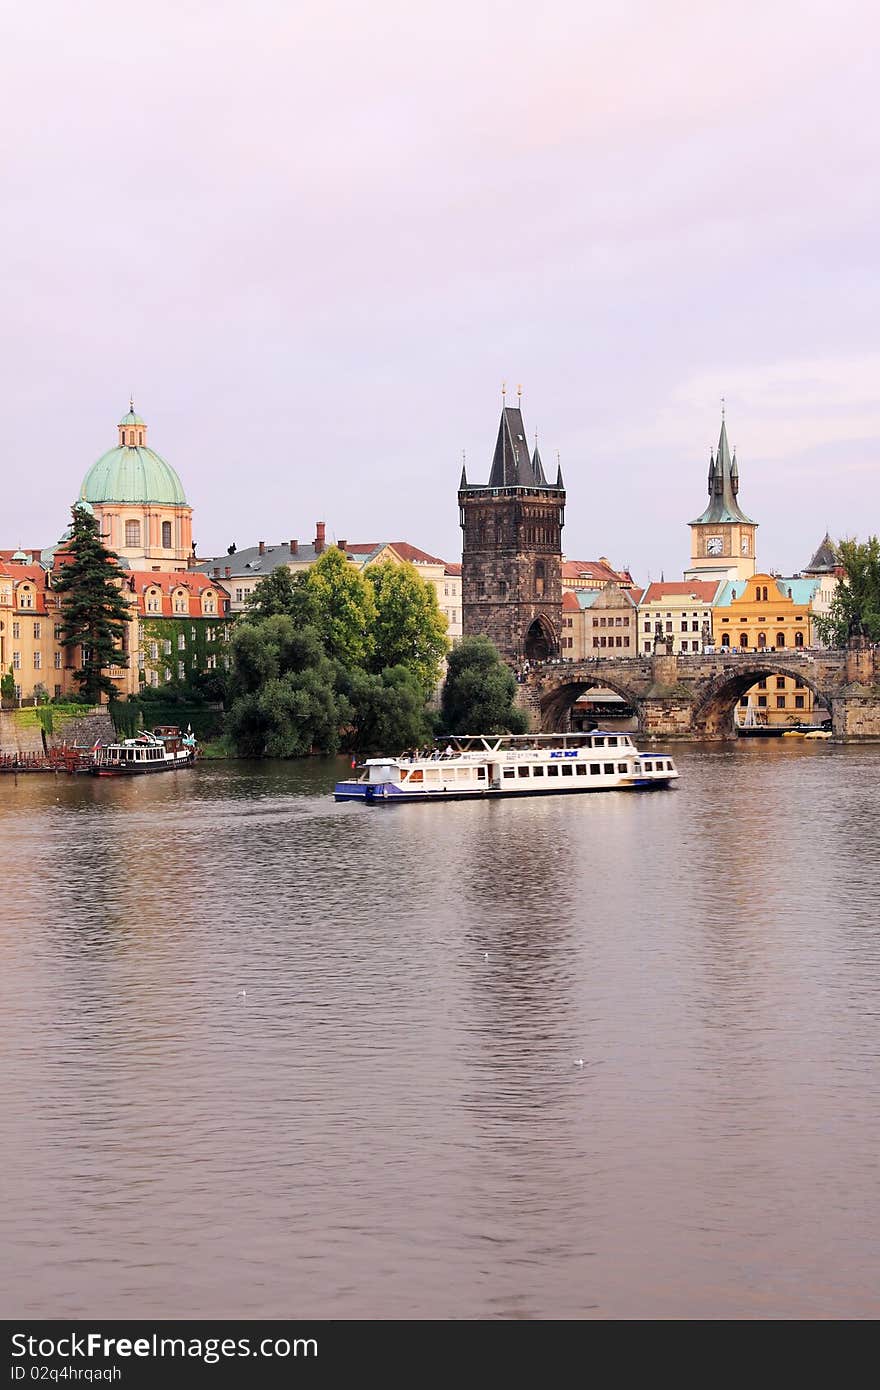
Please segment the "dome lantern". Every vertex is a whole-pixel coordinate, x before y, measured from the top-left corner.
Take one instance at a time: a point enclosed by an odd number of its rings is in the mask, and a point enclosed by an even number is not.
[[[119,447],[137,447],[146,445],[146,425],[142,418],[135,413],[133,403],[133,397],[131,397],[129,410],[127,414],[123,416],[118,425],[119,433]]]

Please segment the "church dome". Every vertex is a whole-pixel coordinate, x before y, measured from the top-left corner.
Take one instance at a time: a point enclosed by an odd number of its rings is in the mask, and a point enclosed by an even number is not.
[[[90,503],[148,503],[178,506],[187,506],[186,498],[178,473],[159,455],[146,445],[146,424],[134,411],[132,402],[130,410],[119,422],[119,444],[96,461],[85,475],[80,492],[80,500]]]

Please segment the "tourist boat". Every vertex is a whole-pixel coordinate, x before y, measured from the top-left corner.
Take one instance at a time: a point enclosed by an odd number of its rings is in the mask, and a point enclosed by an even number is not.
[[[437,751],[430,755],[415,754],[410,757],[378,757],[365,760],[359,777],[336,784],[333,795],[337,801],[362,801],[366,803],[412,802],[616,790],[642,790],[668,786],[680,776],[667,754],[640,753],[626,734],[595,730],[586,733],[510,736],[455,736],[438,742]]]
[[[93,750],[92,773],[97,776],[129,776],[174,770],[191,765],[195,759],[195,739],[190,735],[182,735],[177,726],[163,726],[151,732],[144,732],[136,736],[106,745],[99,745]]]
[[[769,725],[765,712],[758,713],[753,707],[749,706],[741,719],[735,721],[735,729],[738,737],[781,737],[785,730],[783,725]]]

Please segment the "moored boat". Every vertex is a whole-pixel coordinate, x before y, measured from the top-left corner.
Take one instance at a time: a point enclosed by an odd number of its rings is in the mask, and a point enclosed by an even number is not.
[[[93,751],[92,773],[97,776],[131,776],[173,770],[192,765],[195,759],[195,740],[190,736],[184,736],[175,726],[164,726],[151,732],[144,732],[134,737],[96,747]]]
[[[453,736],[431,755],[368,758],[362,766],[360,777],[335,784],[334,796],[337,801],[361,801],[365,803],[413,802],[615,790],[643,790],[670,786],[680,775],[667,754],[641,753],[626,734],[595,730],[582,734]]]

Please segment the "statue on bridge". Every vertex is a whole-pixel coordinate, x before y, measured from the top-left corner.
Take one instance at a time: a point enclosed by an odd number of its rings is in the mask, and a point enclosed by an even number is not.
[[[857,614],[853,614],[849,620],[848,629],[848,647],[851,649],[857,649],[867,647],[867,635],[861,617]]]

